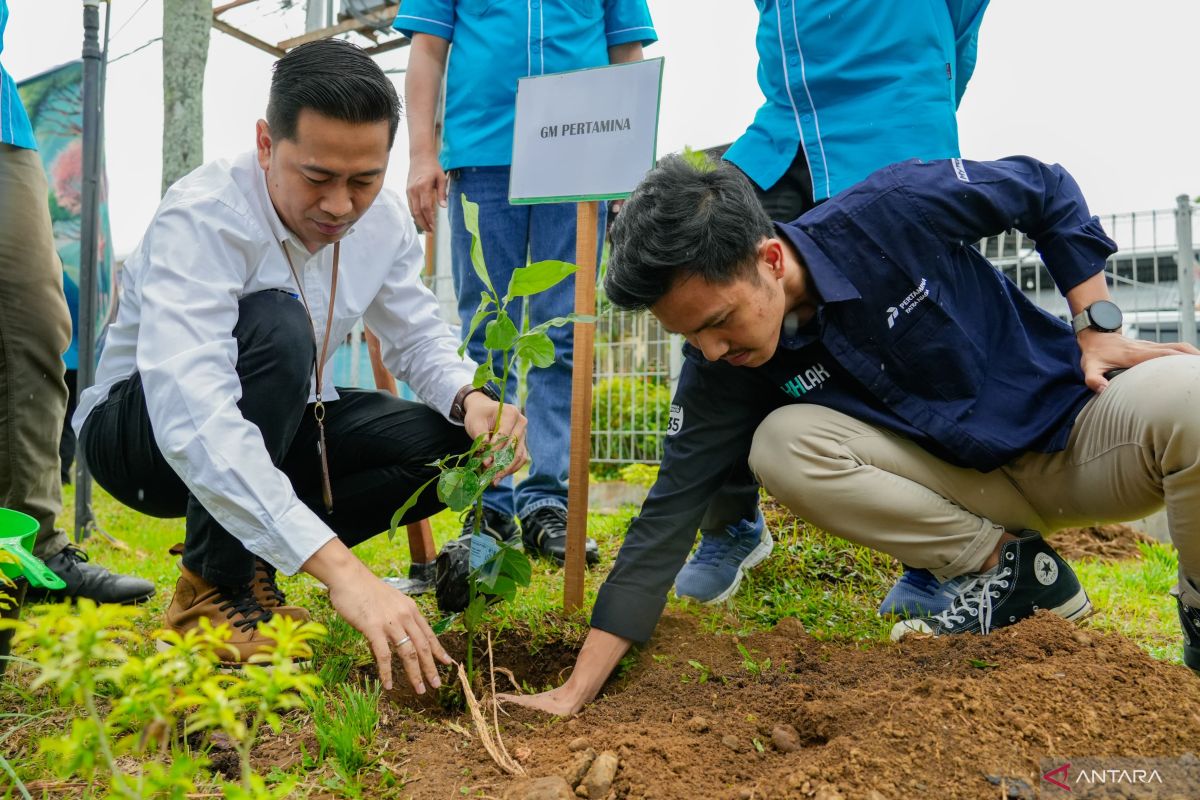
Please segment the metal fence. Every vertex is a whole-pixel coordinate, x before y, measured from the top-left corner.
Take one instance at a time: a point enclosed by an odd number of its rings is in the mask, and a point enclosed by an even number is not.
[[[1120,251],[1106,262],[1106,271],[1114,301],[1124,311],[1127,336],[1158,341],[1185,341],[1196,344],[1195,259],[1193,228],[1196,222],[1195,208],[1187,196],[1179,196],[1175,209],[1105,215],[1100,218],[1106,231],[1119,245]],[[1029,238],[1018,231],[1011,231],[980,242],[981,250],[1003,273],[1013,280],[1039,305],[1063,319],[1068,318],[1067,303],[1055,286]]]
[[[598,307],[592,418],[592,463],[601,472],[615,473],[620,466],[635,463],[657,464],[668,420],[670,400],[679,371],[681,338],[666,334],[650,314],[617,312],[601,296]],[[1114,300],[1125,313],[1127,335],[1151,340],[1196,342],[1195,249],[1196,208],[1186,196],[1180,196],[1174,209],[1104,215],[1100,219],[1107,233],[1120,245],[1120,251],[1107,261],[1106,270]],[[1066,300],[1059,294],[1029,238],[1015,230],[979,242],[978,246],[985,256],[1039,305],[1064,319],[1068,316]],[[365,346],[352,339],[335,360],[335,377],[345,385],[374,386]],[[444,317],[456,326],[458,321],[451,281],[443,268],[428,280],[442,304]]]

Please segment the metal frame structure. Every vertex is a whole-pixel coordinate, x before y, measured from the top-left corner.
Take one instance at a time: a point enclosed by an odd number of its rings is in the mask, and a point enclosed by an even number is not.
[[[398,11],[399,3],[391,2],[367,10],[346,15],[335,23],[310,29],[303,34],[283,40],[273,44],[254,34],[222,18],[226,13],[238,8],[262,2],[262,0],[229,0],[213,7],[212,27],[277,58],[281,57],[290,49],[309,42],[347,33],[353,33],[367,40],[364,50],[373,56],[409,45],[410,39],[397,33],[386,33]]]

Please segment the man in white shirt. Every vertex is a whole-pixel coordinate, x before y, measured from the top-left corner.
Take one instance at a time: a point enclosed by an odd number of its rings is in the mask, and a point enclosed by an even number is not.
[[[275,612],[306,618],[305,610],[287,606],[273,573],[305,571],[328,585],[332,604],[370,643],[385,688],[391,685],[391,650],[396,650],[417,693],[439,685],[435,662],[450,660],[412,600],[380,581],[348,548],[386,529],[394,509],[434,474],[429,462],[467,449],[473,437],[490,433],[499,415],[499,435],[515,438],[517,455],[507,474],[524,462],[524,417],[471,385],[476,365],[457,355],[458,339],[439,318],[436,300],[419,280],[423,259],[408,212],[393,193],[381,189],[399,117],[399,102],[391,83],[366,53],[344,41],[326,40],[296,48],[275,64],[266,119],[257,123],[255,152],[205,165],[171,186],[145,236],[122,270],[123,296],[118,318],[110,327],[95,386],[83,394],[75,420],[82,450],[99,483],[121,501],[147,514],[188,518],[181,577],[166,618],[168,627],[182,632],[204,618],[231,625],[240,661],[269,642],[255,627]],[[381,338],[384,364],[425,402],[410,403],[377,391],[335,390],[327,365],[338,345],[361,318]],[[428,516],[441,506],[430,489],[409,513],[410,521]]]

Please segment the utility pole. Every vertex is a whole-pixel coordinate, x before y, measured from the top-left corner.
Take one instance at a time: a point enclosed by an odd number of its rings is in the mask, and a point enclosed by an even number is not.
[[[98,243],[101,122],[101,81],[102,53],[99,42],[99,0],[83,0],[84,24],[83,58],[84,64],[83,95],[83,162],[81,206],[78,355],[77,385],[80,392],[94,384],[95,372],[96,321],[98,300]],[[87,537],[95,525],[91,505],[91,480],[85,457],[78,457],[77,464],[75,515],[75,538],[77,542]]]
[[[203,88],[213,11],[210,0],[163,0],[163,104],[162,177],[161,190],[164,195],[170,185],[203,163]]]

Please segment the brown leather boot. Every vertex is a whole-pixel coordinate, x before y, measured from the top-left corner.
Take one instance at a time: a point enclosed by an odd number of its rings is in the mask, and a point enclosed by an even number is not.
[[[310,620],[311,616],[307,609],[298,606],[288,605],[286,597],[276,582],[276,570],[259,557],[255,559],[255,574],[252,583],[253,592],[260,605],[273,613],[292,618],[300,622],[306,622]]]
[[[199,624],[200,619],[207,618],[213,625],[228,624],[233,633],[222,656],[222,662],[233,664],[247,663],[251,655],[274,646],[275,641],[257,631],[258,623],[269,620],[273,612],[263,608],[249,585],[238,587],[220,587],[213,585],[182,565],[173,600],[165,613],[166,627],[182,635]]]
[[[290,617],[300,622],[310,621],[311,615],[305,608],[287,604],[286,597],[275,580],[276,570],[265,561],[256,557],[255,562],[255,574],[252,580],[252,588],[255,596],[263,608],[277,614]],[[176,564],[182,568],[183,543],[177,543],[168,550],[170,554],[181,558]]]

